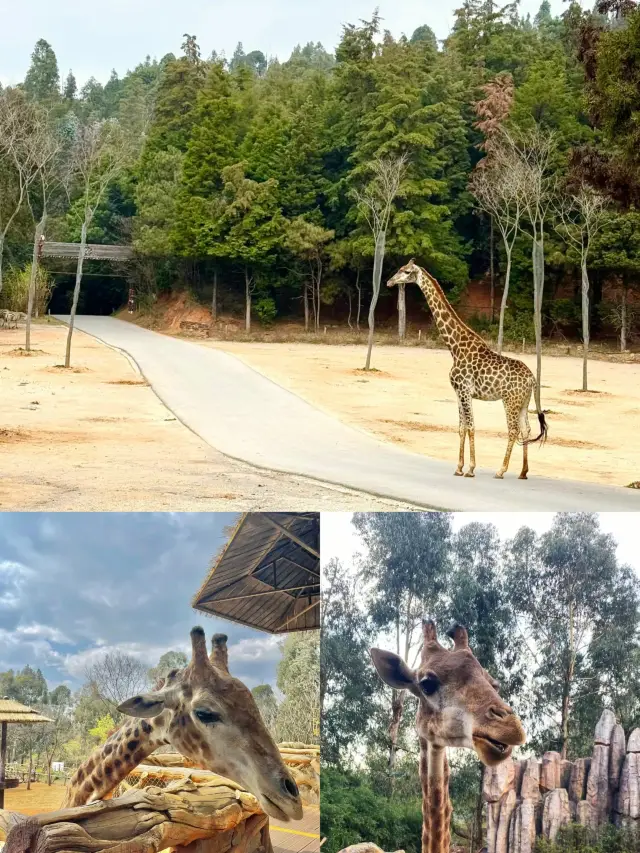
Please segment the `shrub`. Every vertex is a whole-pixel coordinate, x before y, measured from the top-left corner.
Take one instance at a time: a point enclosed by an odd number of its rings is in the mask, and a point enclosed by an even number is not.
[[[5,276],[2,290],[0,294],[0,306],[12,311],[27,312],[28,294],[31,272],[31,263],[23,268],[10,268]],[[36,290],[34,302],[34,315],[45,314],[51,295],[52,283],[46,271],[39,266],[36,281]]]
[[[421,846],[422,816],[420,799],[406,798],[392,800],[375,792],[359,774],[339,771],[333,768],[323,768],[321,795],[321,835],[328,837],[324,849],[328,853],[334,853],[349,845],[365,841],[373,842],[385,850],[403,849],[408,853],[419,853]]]
[[[609,823],[598,830],[593,830],[577,824],[570,824],[560,829],[554,843],[539,837],[536,842],[535,853],[640,853],[640,833],[631,829],[618,829]]]

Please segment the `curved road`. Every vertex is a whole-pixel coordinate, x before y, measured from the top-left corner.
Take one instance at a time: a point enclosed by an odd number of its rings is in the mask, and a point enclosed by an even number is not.
[[[453,477],[454,461],[446,462],[404,451],[346,425],[320,411],[227,353],[159,334],[110,317],[77,316],[74,326],[131,356],[158,396],[183,423],[220,452],[258,467],[305,476],[429,508],[470,511],[560,511],[565,510],[640,511],[640,491],[532,476],[528,481],[517,480],[517,473],[508,473],[503,481],[493,479],[494,470],[477,469],[475,479]],[[630,479],[640,472],[629,472]]]

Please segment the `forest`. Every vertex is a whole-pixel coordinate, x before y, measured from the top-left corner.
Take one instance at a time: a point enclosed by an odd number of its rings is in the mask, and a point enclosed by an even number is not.
[[[8,726],[8,775],[20,768],[28,782],[32,772],[36,772],[39,781],[63,781],[69,778],[75,768],[124,721],[124,717],[116,708],[121,702],[139,692],[151,689],[172,670],[186,666],[188,661],[184,652],[172,650],[163,654],[155,667],[150,668],[133,656],[115,649],[86,667],[82,686],[73,693],[64,682],[51,689],[39,668],[28,665],[19,670],[0,671],[0,696],[13,699],[39,711],[54,722],[49,724]],[[276,741],[319,742],[318,716],[319,642],[314,633],[289,635],[281,644],[282,655],[277,668],[277,692],[269,683],[255,686],[252,691],[266,725]],[[52,772],[52,762],[64,762],[64,771]]]
[[[202,56],[196,35],[185,34],[181,54],[146,59],[122,76],[115,72],[105,84],[91,78],[79,88],[73,73],[60,71],[53,46],[38,40],[24,82],[0,91],[0,305],[13,310],[108,313],[125,305],[130,287],[143,310],[164,294],[186,291],[213,312],[265,324],[292,318],[317,332],[326,322],[362,327],[380,295],[380,316],[395,316],[395,298],[380,281],[412,256],[436,276],[455,303],[474,281],[486,283],[489,302],[469,318],[472,325],[499,340],[532,341],[553,335],[589,341],[591,335],[609,339],[623,350],[631,344],[639,322],[640,223],[636,178],[640,13],[633,0],[601,0],[593,12],[571,2],[558,17],[544,0],[534,18],[520,14],[517,2],[500,7],[491,0],[463,0],[449,38],[439,43],[427,24],[406,35],[393,36],[376,10],[369,20],[345,25],[335,52],[313,42],[295,48],[287,61],[238,45],[232,57]],[[38,262],[38,246],[44,240],[133,245],[136,258],[122,271],[104,263]],[[427,316],[420,294],[408,295],[410,315]]]
[[[617,557],[615,539],[601,530],[596,514],[564,513],[556,515],[549,530],[541,534],[523,525],[512,538],[501,538],[494,524],[469,522],[455,530],[448,513],[355,513],[351,522],[360,539],[361,552],[348,562],[332,559],[323,568],[323,596],[321,670],[322,748],[322,832],[332,853],[358,841],[373,841],[385,850],[419,851],[422,822],[417,740],[414,727],[416,700],[405,692],[389,690],[378,678],[368,653],[374,645],[398,653],[412,665],[420,645],[422,616],[434,618],[442,635],[456,621],[468,629],[470,646],[479,661],[500,684],[500,693],[522,720],[528,739],[523,755],[537,755],[553,749],[569,760],[591,753],[594,727],[604,708],[611,708],[627,733],[640,724],[640,578]],[[472,750],[451,750],[452,849],[481,850],[486,840],[481,794],[484,769]],[[566,850],[629,850],[613,836],[600,846],[568,846]],[[563,849],[549,846],[546,853]]]

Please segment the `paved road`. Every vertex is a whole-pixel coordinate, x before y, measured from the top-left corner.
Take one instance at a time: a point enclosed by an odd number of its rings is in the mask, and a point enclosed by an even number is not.
[[[152,332],[110,317],[78,316],[75,327],[131,355],[158,396],[182,422],[219,451],[256,466],[309,477],[430,508],[469,511],[560,511],[565,510],[640,511],[640,491],[531,476],[528,481],[517,480],[517,463],[503,481],[493,479],[494,470],[477,469],[475,479],[453,477],[454,461],[447,462],[404,451],[339,422],[276,384],[227,353]],[[532,448],[534,467],[537,448]],[[630,480],[640,472],[629,472]]]

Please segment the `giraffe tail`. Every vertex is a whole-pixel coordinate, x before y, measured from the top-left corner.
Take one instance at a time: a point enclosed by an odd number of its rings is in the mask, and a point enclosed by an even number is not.
[[[535,397],[537,413],[540,426],[540,433],[536,438],[527,440],[522,443],[527,444],[539,442],[544,444],[548,435],[548,425],[546,419],[544,410],[542,408],[540,398],[540,390],[536,383],[535,392]]]

